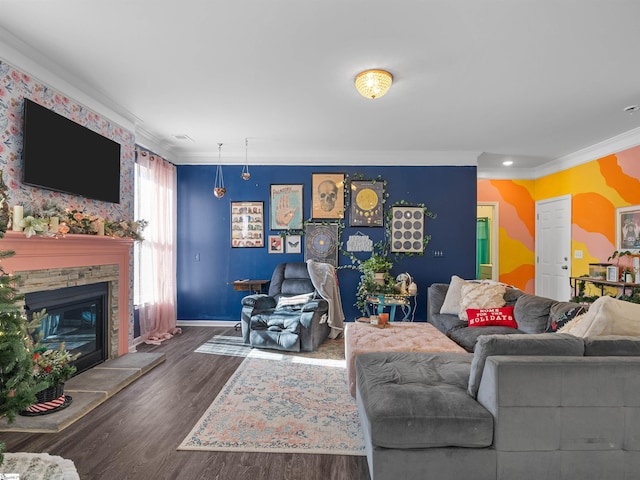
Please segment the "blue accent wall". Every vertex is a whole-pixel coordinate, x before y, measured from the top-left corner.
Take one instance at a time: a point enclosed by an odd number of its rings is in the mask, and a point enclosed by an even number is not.
[[[311,175],[320,172],[342,172],[352,177],[381,178],[387,181],[388,196],[385,207],[402,200],[412,204],[423,204],[438,217],[434,219],[427,218],[425,232],[432,237],[423,256],[404,257],[394,265],[392,273],[410,272],[418,286],[416,321],[424,321],[426,317],[426,288],[435,281],[448,283],[452,274],[475,279],[475,270],[477,183],[475,166],[368,167],[250,166],[251,178],[248,182],[241,179],[241,166],[223,166],[226,194],[221,200],[212,195],[216,165],[178,165],[177,169],[178,183],[177,295],[178,305],[178,320],[219,320],[240,321],[241,298],[248,292],[235,291],[230,282],[240,279],[270,279],[274,267],[281,262],[304,261],[304,246],[301,254],[269,254],[267,248],[232,248],[230,237],[230,201],[263,201],[265,211],[265,238],[282,232],[269,230],[269,197],[271,184],[304,184],[304,219],[311,216]],[[359,275],[357,271],[340,269],[338,275],[346,320],[351,321],[361,316],[354,304]],[[383,238],[384,228],[349,227],[348,210],[341,239],[345,245],[348,237],[359,231],[367,235],[375,242]],[[348,257],[340,255],[339,265],[350,264]],[[362,252],[356,255],[367,258],[370,254]],[[434,251],[441,251],[443,256],[434,256]]]

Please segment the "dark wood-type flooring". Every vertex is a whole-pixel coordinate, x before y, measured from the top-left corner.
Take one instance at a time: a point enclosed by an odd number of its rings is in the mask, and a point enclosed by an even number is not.
[[[190,431],[244,358],[192,353],[197,347],[216,334],[239,335],[232,327],[183,327],[183,333],[159,346],[140,345],[138,351],[161,352],[166,354],[166,361],[127,387],[84,417],[59,433],[34,434],[28,433],[0,432],[0,440],[5,443],[7,452],[45,452],[73,460],[82,480],[108,479],[113,480],[194,480],[198,479],[233,480],[369,480],[368,469],[365,456],[343,456],[331,455],[178,451],[177,447]]]

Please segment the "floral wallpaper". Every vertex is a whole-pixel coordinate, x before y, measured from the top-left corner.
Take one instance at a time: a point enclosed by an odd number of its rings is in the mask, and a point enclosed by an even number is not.
[[[133,133],[111,122],[72,99],[40,82],[21,70],[0,60],[0,166],[8,188],[9,206],[23,205],[26,211],[41,207],[45,201],[53,201],[62,209],[68,208],[111,220],[133,220],[134,210],[134,159],[135,137]],[[22,115],[23,101],[25,97],[121,144],[121,179],[120,204],[99,201],[69,194],[42,189],[22,184]]]

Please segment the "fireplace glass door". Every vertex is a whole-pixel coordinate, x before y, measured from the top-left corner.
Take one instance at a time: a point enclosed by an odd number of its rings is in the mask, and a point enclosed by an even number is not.
[[[108,283],[103,283],[32,293],[25,295],[25,302],[28,318],[35,312],[45,309],[47,314],[42,320],[39,327],[33,334],[35,340],[39,339],[40,344],[48,348],[55,349],[64,341],[65,348],[73,354],[81,353],[74,363],[79,373],[106,360],[107,351],[105,343],[106,305],[108,294]]]

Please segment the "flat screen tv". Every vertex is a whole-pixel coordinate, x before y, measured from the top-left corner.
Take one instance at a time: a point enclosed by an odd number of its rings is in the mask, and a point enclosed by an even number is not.
[[[120,203],[120,144],[89,129],[30,100],[24,98],[23,145],[23,183],[29,185],[113,203]]]

